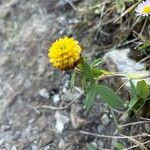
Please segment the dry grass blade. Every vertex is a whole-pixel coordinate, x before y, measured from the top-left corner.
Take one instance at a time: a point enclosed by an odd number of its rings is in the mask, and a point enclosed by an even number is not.
[[[121,14],[121,16],[117,18],[114,22],[115,23],[116,22],[124,16],[130,12],[137,6],[139,2],[138,2],[134,4]]]
[[[142,149],[140,150],[148,150],[145,146],[144,144],[133,138],[129,136],[125,136],[127,139],[131,141],[137,145]],[[123,134],[123,136],[124,136],[124,135]]]
[[[127,81],[126,81],[117,89],[116,93],[118,93],[120,89],[126,85],[129,81],[128,79]]]
[[[128,150],[139,147],[139,145],[135,145],[130,147],[129,147],[123,150]],[[147,141],[141,144],[145,144],[143,145],[150,143],[150,139],[149,141]]]
[[[77,100],[84,94],[81,93],[76,97],[69,103],[65,106],[63,107],[56,107],[45,105],[43,105],[41,106],[35,108],[38,109],[44,108],[42,109],[46,108],[45,109],[58,110],[62,110],[66,109]]]
[[[144,137],[150,137],[150,135],[145,133],[131,136],[128,136],[120,134],[120,136],[116,136],[106,135],[102,135],[93,133],[80,130],[81,135],[82,134],[89,135],[97,137],[104,138],[117,139],[128,139],[132,138],[133,140],[133,138]]]
[[[121,125],[117,126],[120,128],[129,126],[134,125],[146,123],[150,123],[150,121],[137,121],[139,122],[134,122]]]
[[[150,119],[149,118],[137,117],[145,121],[150,121]]]
[[[138,33],[135,31],[133,31],[133,36],[135,36],[135,37],[143,42],[147,41],[146,40],[144,36],[139,33]],[[138,45],[137,46],[138,48]],[[135,49],[136,49],[136,48],[135,47]]]
[[[68,0],[64,0],[74,9],[72,10],[78,11],[78,10],[72,2]]]
[[[136,143],[136,147],[140,147],[141,149],[142,150],[149,150],[145,147],[144,143],[142,143],[134,138],[143,137],[150,137],[150,135],[145,133],[144,134],[140,134],[132,136],[130,136],[122,135],[122,134],[119,136],[104,135],[97,134],[84,131],[80,130],[81,135],[82,134],[89,135],[101,138],[105,138],[116,139],[127,139],[134,143],[135,145]]]

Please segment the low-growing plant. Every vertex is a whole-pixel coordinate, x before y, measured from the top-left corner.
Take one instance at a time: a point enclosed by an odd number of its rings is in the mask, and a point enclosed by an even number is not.
[[[132,96],[128,106],[127,112],[131,111],[129,110],[137,111],[142,108],[142,107],[149,99],[150,91],[149,84],[148,86],[144,80],[138,82],[136,87],[133,83],[131,79],[141,79],[150,77],[150,74],[144,75],[133,73],[124,74],[122,73],[110,72],[101,68],[100,65],[102,63],[102,59],[96,59],[90,63],[88,63],[88,60],[81,54],[82,50],[77,41],[72,38],[65,37],[56,41],[52,46],[49,51],[49,55],[50,61],[53,65],[55,67],[59,69],[64,71],[73,69],[73,73],[71,81],[71,88],[73,88],[76,80],[80,75],[81,80],[80,80],[82,88],[84,91],[85,95],[84,106],[86,111],[89,112],[93,105],[95,99],[97,95],[100,95],[101,99],[105,101],[108,105],[109,106],[115,108],[124,108],[125,104],[126,101],[111,89],[97,82],[101,79],[112,76],[122,77],[126,77],[130,81],[131,89]]]

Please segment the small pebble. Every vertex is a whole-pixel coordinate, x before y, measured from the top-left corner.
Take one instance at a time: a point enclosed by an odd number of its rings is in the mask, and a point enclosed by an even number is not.
[[[103,141],[99,139],[97,142],[97,144],[99,148],[103,148],[104,146],[104,142]]]
[[[49,93],[47,89],[44,88],[39,91],[39,95],[47,99],[49,99]]]
[[[14,145],[11,150],[17,150],[17,149]]]
[[[2,125],[1,128],[2,131],[6,131],[10,129],[10,126],[8,125]]]
[[[97,126],[97,131],[100,135],[102,133],[105,128],[104,125],[101,124]]]
[[[60,101],[61,100],[59,95],[57,94],[53,96],[53,101],[54,105],[58,105]]]
[[[145,123],[145,129],[147,132],[148,134],[150,131],[150,124],[149,123]]]
[[[57,111],[55,114],[56,124],[55,126],[56,132],[61,134],[63,132],[65,125],[69,123],[70,120],[69,117],[64,115]]]
[[[31,149],[32,150],[38,150],[37,146],[35,145],[33,145]]]
[[[5,140],[3,139],[1,140],[0,141],[0,146],[4,144]]]
[[[108,125],[110,120],[109,119],[107,115],[108,114],[104,114],[101,118],[102,122],[104,125]]]
[[[51,148],[49,145],[45,147],[44,148],[43,150],[51,150]]]
[[[60,139],[60,141],[58,145],[59,149],[64,149],[66,145],[65,144],[64,140],[62,139]]]

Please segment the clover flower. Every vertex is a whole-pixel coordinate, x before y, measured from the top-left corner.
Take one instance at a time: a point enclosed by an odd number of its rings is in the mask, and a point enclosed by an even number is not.
[[[60,69],[61,70],[69,70],[75,68],[79,62],[81,55],[82,50],[80,46],[78,45],[78,41],[77,41],[72,38],[64,37],[65,38],[61,38],[55,41],[49,49],[48,55],[50,63],[52,63],[52,65],[56,68]]]
[[[134,10],[137,12],[137,16],[148,16],[150,13],[150,0],[147,0],[142,2],[137,6],[138,7]]]

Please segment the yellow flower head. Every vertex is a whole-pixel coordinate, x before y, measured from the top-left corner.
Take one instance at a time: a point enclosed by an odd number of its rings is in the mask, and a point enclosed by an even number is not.
[[[77,41],[72,38],[64,37],[65,38],[61,38],[55,41],[49,49],[49,53],[48,54],[49,60],[55,68],[57,68],[61,70],[68,70],[72,69],[77,66],[77,65],[79,62],[81,55],[82,50],[80,46],[78,45],[78,41]]]

